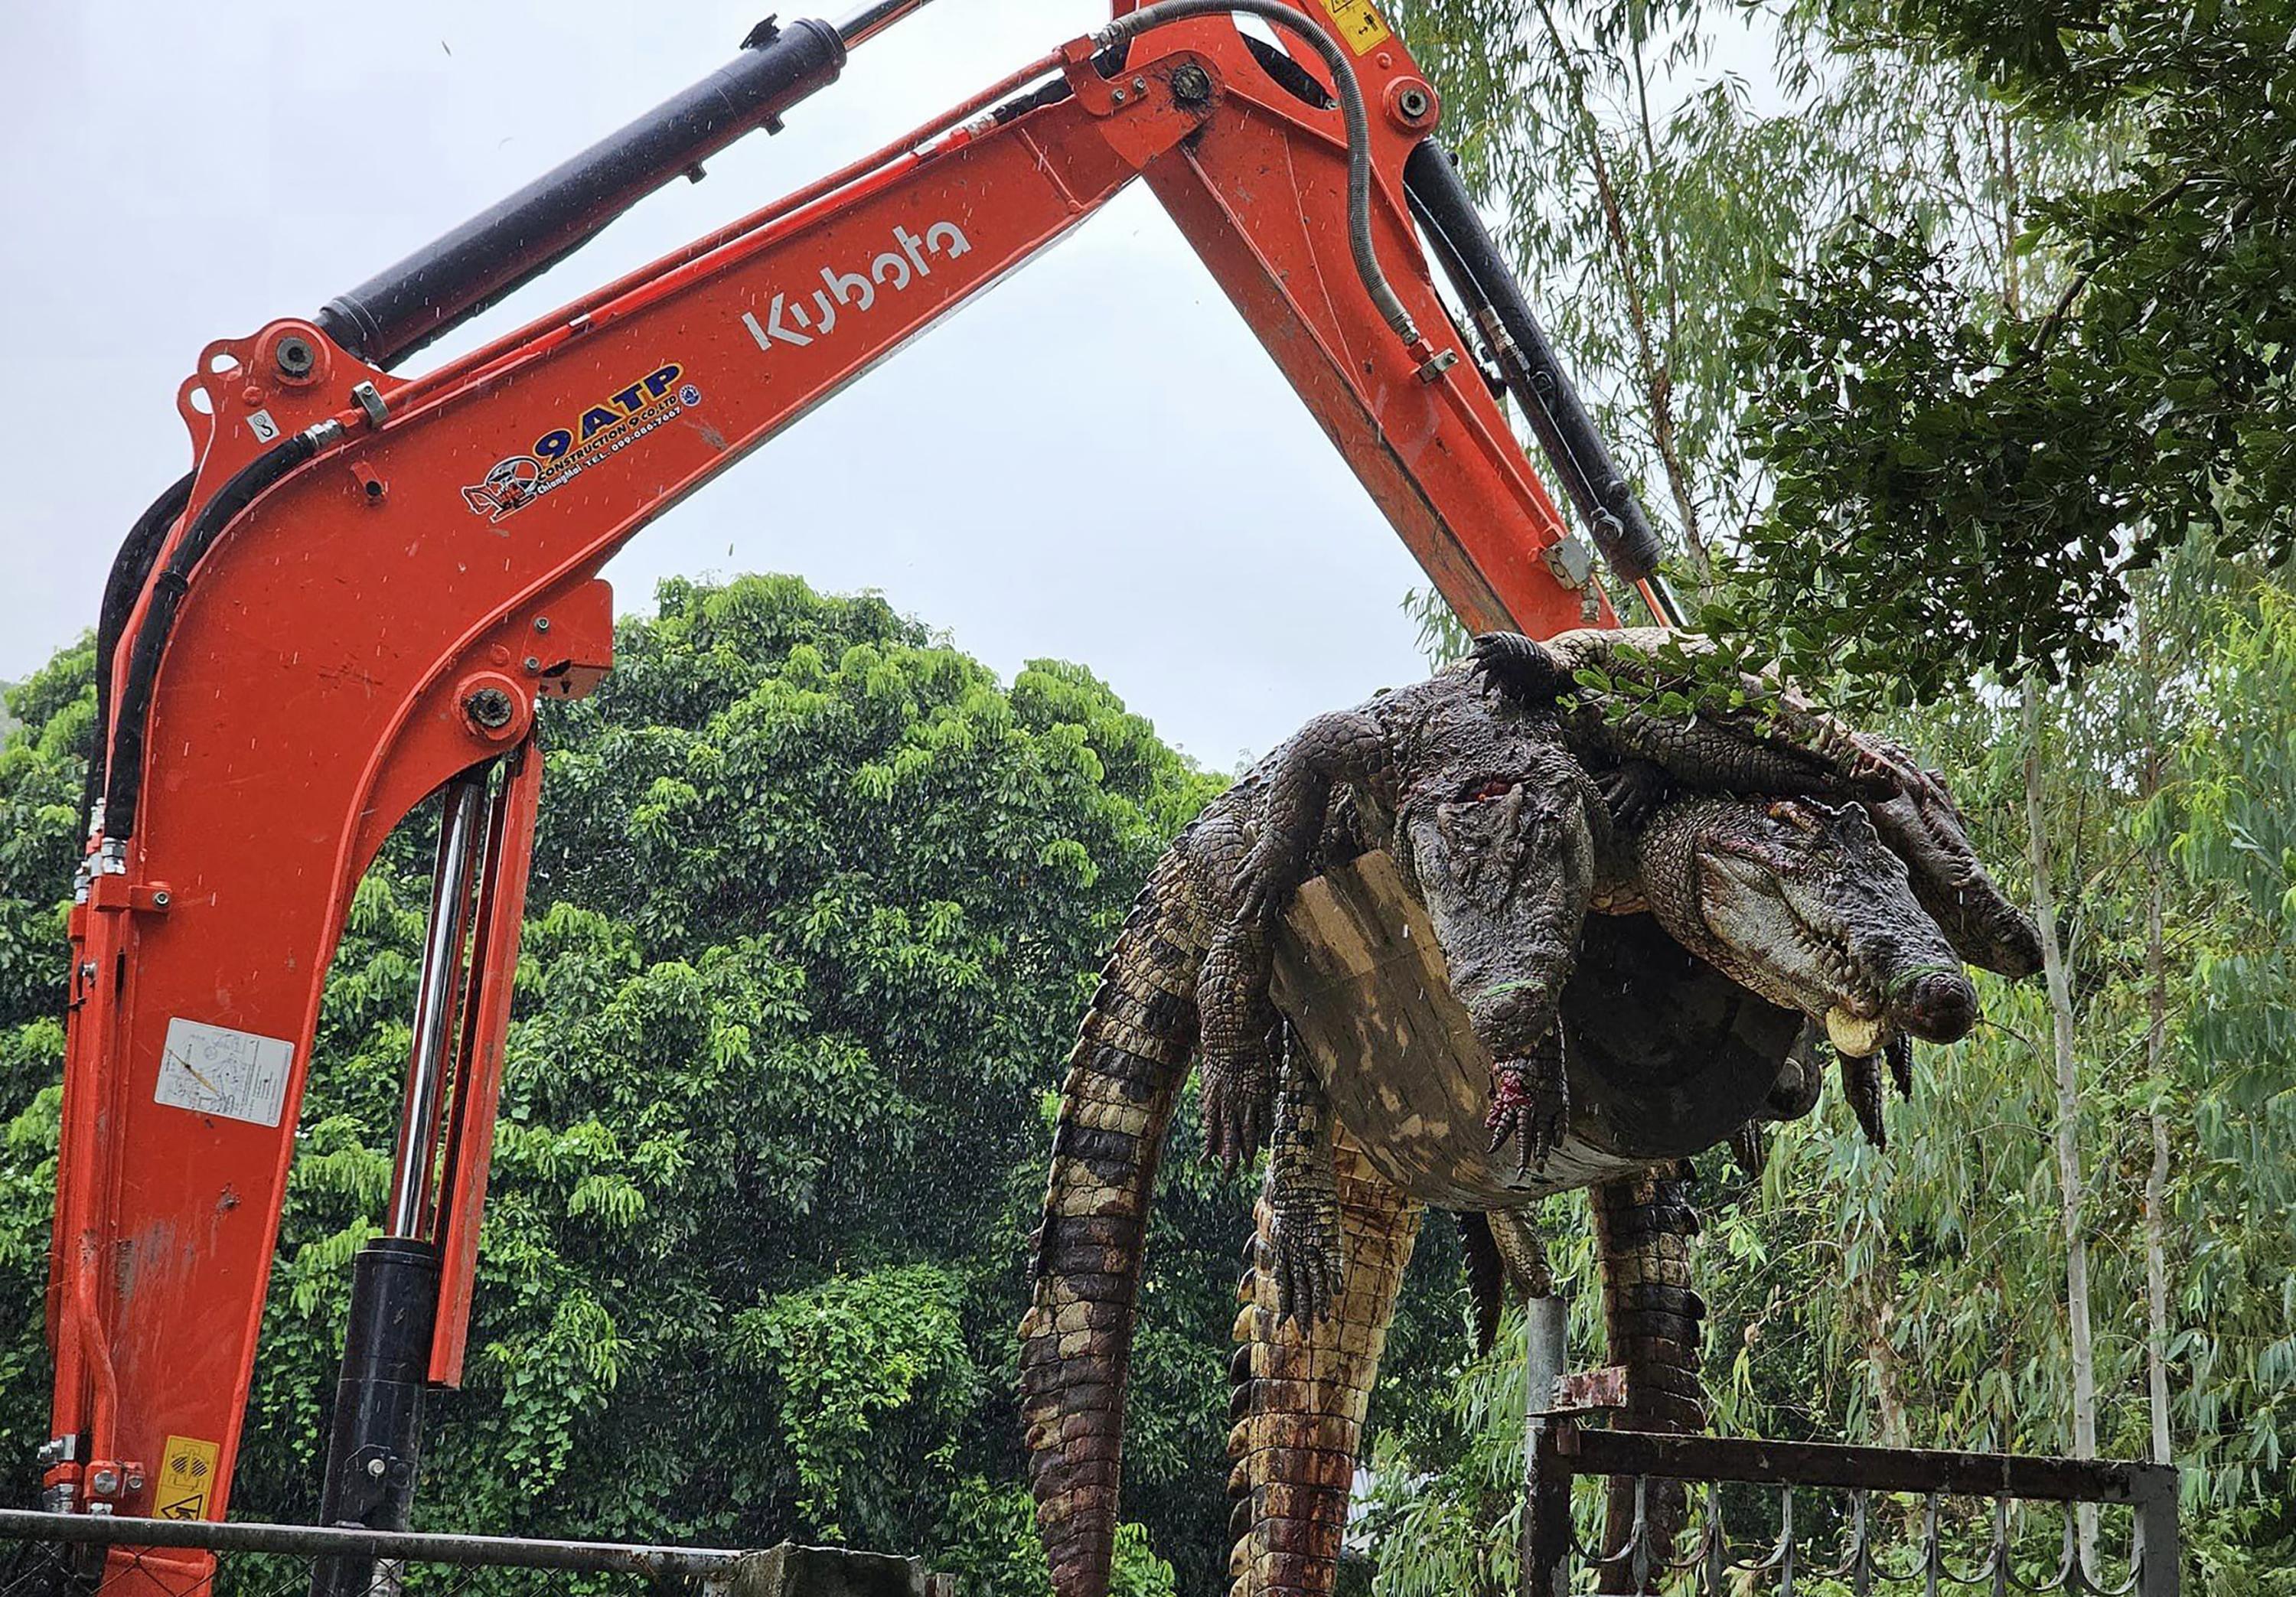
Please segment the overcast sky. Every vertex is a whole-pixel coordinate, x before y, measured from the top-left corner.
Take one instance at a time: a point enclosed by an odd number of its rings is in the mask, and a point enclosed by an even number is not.
[[[1412,627],[1398,609],[1418,570],[1144,187],[1135,189],[1062,244],[660,520],[607,569],[623,610],[646,609],[660,576],[791,570],[833,592],[875,587],[1007,675],[1037,656],[1084,661],[1192,755],[1219,767],[1261,750],[1310,716],[1419,673]],[[11,102],[12,150],[0,173],[0,363],[12,419],[0,432],[0,678],[17,678],[93,622],[103,572],[129,521],[191,459],[171,397],[207,340],[305,314],[724,61],[773,0],[694,0],[639,7],[586,0],[403,0],[388,7],[11,0],[0,5],[0,78]],[[944,0],[856,52],[841,81],[794,110],[779,137],[752,136],[710,161],[708,180],[656,194],[583,252],[475,324],[497,332],[879,143],[1108,14],[1095,0]],[[477,340],[477,333],[414,356],[413,372]]]

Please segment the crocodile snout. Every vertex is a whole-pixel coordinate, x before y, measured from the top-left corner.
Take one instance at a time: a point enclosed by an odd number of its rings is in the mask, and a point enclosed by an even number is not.
[[[1956,1042],[1972,1028],[1978,1017],[1978,998],[1973,986],[1966,977],[1957,972],[1934,971],[1917,977],[1906,990],[1901,1000],[1900,1019],[1905,1028],[1925,1041],[1939,1044]]]

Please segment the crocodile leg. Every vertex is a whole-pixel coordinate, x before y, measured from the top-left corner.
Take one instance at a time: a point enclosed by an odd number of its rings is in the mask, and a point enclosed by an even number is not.
[[[1505,1304],[1509,1296],[1523,1301],[1553,1295],[1553,1281],[1544,1246],[1529,1209],[1510,1209],[1484,1212],[1463,1212],[1457,1215],[1468,1279],[1478,1356],[1489,1354],[1496,1345]]]
[[[1231,1406],[1232,1513],[1231,1597],[1328,1597],[1334,1585],[1349,1496],[1369,1394],[1421,1215],[1420,1207],[1374,1172],[1354,1144],[1342,1136],[1335,1147],[1336,1188],[1345,1245],[1345,1281],[1333,1314],[1316,1322],[1279,1317],[1275,1269],[1274,1208],[1265,1196],[1256,1208],[1255,1263],[1241,1282]]]
[[[1069,1064],[1037,1257],[1032,1305],[1021,1324],[1021,1386],[1037,1516],[1058,1597],[1103,1597],[1108,1589],[1117,1514],[1125,1387],[1154,1172],[1193,1044],[1193,986],[1203,947],[1203,926],[1181,879],[1185,863],[1177,849],[1158,868],[1134,906],[1105,969]]]
[[[1267,1137],[1275,1095],[1275,1067],[1272,1042],[1279,1018],[1268,995],[1272,965],[1267,922],[1261,915],[1238,912],[1234,901],[1243,890],[1250,841],[1240,804],[1208,812],[1183,845],[1200,900],[1217,912],[1196,991],[1200,1021],[1201,1110],[1207,1159],[1218,1162],[1228,1175],[1254,1156]]]
[[[1671,1175],[1655,1174],[1598,1185],[1589,1195],[1603,1269],[1606,1333],[1611,1361],[1627,1368],[1626,1427],[1641,1430],[1685,1433],[1702,1430],[1707,1422],[1704,1393],[1699,1372],[1702,1302],[1692,1285],[1689,1246],[1699,1223],[1688,1201],[1688,1182]],[[1652,1563],[1670,1555],[1686,1517],[1686,1497],[1680,1482],[1650,1481],[1644,1500]],[[1614,1479],[1611,1486],[1603,1546],[1606,1552],[1621,1552],[1628,1543],[1634,1518],[1634,1483]],[[1599,1592],[1632,1593],[1637,1590],[1629,1560],[1617,1559],[1602,1567]]]
[[[1334,1126],[1327,1097],[1287,1021],[1275,1140],[1265,1184],[1272,1217],[1269,1242],[1276,1283],[1278,1317],[1315,1323],[1332,1312],[1345,1273],[1333,1147]]]
[[[1268,994],[1272,956],[1265,921],[1239,916],[1218,926],[1204,959],[1198,993],[1201,1018],[1201,1103],[1206,1159],[1218,1161],[1227,1175],[1253,1157],[1267,1138],[1275,1086],[1275,1064],[1270,1041],[1281,1020]]]
[[[1267,786],[1259,814],[1259,831],[1243,870],[1239,912],[1248,918],[1263,919],[1283,911],[1303,880],[1337,785],[1381,785],[1393,761],[1386,731],[1374,717],[1359,709],[1318,715],[1270,757],[1267,767]]]

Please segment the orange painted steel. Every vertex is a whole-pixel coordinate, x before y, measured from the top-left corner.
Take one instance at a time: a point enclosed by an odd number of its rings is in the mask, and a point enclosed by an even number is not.
[[[598,569],[647,523],[961,304],[1013,271],[1143,175],[1421,563],[1469,625],[1548,632],[1610,612],[1547,569],[1563,525],[1471,360],[1428,372],[1380,319],[1349,256],[1341,119],[1275,79],[1225,19],[1178,22],[1146,34],[1111,78],[1080,40],[996,87],[999,95],[1057,71],[1069,89],[972,119],[987,94],[895,146],[466,356],[409,381],[359,362],[302,320],[210,345],[178,397],[199,463],[190,510],[174,536],[273,440],[331,420],[342,430],[235,518],[192,575],[149,707],[149,764],[119,868],[97,872],[70,921],[74,961],[49,1326],[56,1356],[55,1434],[80,1444],[45,1479],[124,1515],[183,1511],[156,1501],[165,1453],[188,1440],[217,1449],[195,1517],[225,1511],[323,980],[357,882],[392,826],[458,772],[522,749],[497,803],[472,971],[463,991],[439,1219],[447,1278],[432,1376],[457,1376],[540,764],[529,739],[537,698],[586,692],[611,661],[611,604]],[[1373,225],[1379,260],[1435,348],[1460,354],[1413,233],[1400,175],[1433,119],[1405,89],[1425,86],[1399,42],[1388,38],[1355,58],[1373,117]],[[1359,45],[1362,8],[1309,5],[1302,19]],[[317,352],[308,376],[279,376],[278,345],[292,336]],[[1174,468],[1146,446],[1111,463]],[[490,725],[473,706],[510,700],[509,720]],[[209,1083],[199,1063],[241,1074]]]

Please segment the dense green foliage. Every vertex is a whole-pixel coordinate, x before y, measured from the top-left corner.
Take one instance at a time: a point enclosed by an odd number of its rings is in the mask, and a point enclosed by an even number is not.
[[[2117,646],[2129,603],[2128,577],[2190,536],[2205,536],[2220,553],[2284,563],[2296,549],[2296,7],[2279,0],[2239,0],[2203,7],[1999,5],[1991,0],[1912,0],[1876,7],[1892,44],[1964,61],[2010,111],[2005,149],[2041,135],[2078,141],[2092,158],[2005,196],[2017,238],[2005,274],[1971,273],[1969,254],[1918,217],[1886,216],[1835,241],[1804,278],[1748,323],[1745,356],[1760,391],[1746,423],[1775,475],[1776,496],[1748,540],[1744,614],[1802,675],[1839,663],[1908,699],[1949,692],[1972,667],[2057,674],[2102,660]]]
[[[2296,1044],[2288,949],[2296,944],[2296,629],[2289,588],[2292,88],[2292,13],[2285,4],[2031,6],[1957,0],[1775,0],[1749,11],[1706,0],[1418,0],[1408,23],[1447,90],[1447,113],[1552,325],[1740,661],[1783,660],[1796,678],[1883,723],[1951,777],[1989,858],[2015,889],[2051,884],[2065,961],[2070,1093],[2061,1093],[2045,987],[1985,983],[1986,1026],[1954,1050],[1924,1050],[1916,1102],[1893,1109],[1889,1151],[1863,1147],[1836,1097],[1781,1136],[1759,1184],[1707,1175],[1710,1379],[1722,1427],[1741,1432],[2072,1451],[2081,1362],[2093,1364],[2099,1449],[2139,1457],[2165,1442],[2185,1475],[2197,1590],[2285,1593],[2296,1560],[2288,1426],[2296,1411],[2289,1216],[2296,1211]],[[1500,1358],[1470,1374],[1449,1400],[1473,1444],[1439,1454],[1390,1434],[1382,1586],[1398,1594],[1495,1588],[1505,1562],[1485,1508],[1518,1464],[1519,1364]],[[2069,1129],[2094,1331],[2076,1359],[2059,1129]],[[1747,18],[1776,51],[1773,80],[1759,95],[1716,65]],[[2161,1400],[2150,1400],[2147,1345],[2158,1336]],[[1598,1351],[1582,1302],[1577,1353]]]
[[[1012,1396],[1022,1257],[1049,1143],[1044,1107],[1103,950],[1152,858],[1217,784],[1192,770],[1083,670],[1040,661],[1009,685],[875,599],[824,600],[792,579],[751,578],[719,589],[670,584],[657,618],[622,626],[619,667],[598,695],[549,717],[545,811],[520,970],[466,1388],[436,1405],[424,1521],[434,1527],[750,1543],[795,1536],[922,1552],[997,1592],[1041,1588]],[[350,1259],[380,1212],[406,1051],[428,858],[427,818],[403,830],[358,893],[326,997],[234,1507],[243,1514],[308,1517]],[[0,1466],[24,1482],[47,1403],[37,1333],[61,1037],[61,916],[90,708],[85,647],[11,694],[20,727],[0,757],[0,1070],[9,1221],[0,1235]],[[1134,1405],[1128,1590],[1169,1590],[1169,1559],[1194,1585],[1225,1553],[1220,1408],[1242,1196],[1185,1168],[1170,1183]]]

